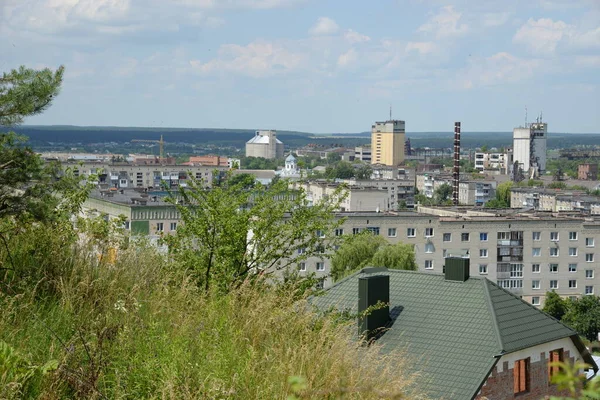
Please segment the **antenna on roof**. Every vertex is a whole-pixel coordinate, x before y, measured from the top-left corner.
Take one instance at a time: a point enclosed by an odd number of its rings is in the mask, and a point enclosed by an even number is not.
[[[392,121],[392,106],[390,103],[389,113],[390,121]]]
[[[543,113],[544,112],[540,111],[540,118],[539,116],[540,120],[539,122],[542,123],[542,117]]]

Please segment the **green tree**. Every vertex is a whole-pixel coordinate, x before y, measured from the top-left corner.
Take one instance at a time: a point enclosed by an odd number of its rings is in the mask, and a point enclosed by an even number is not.
[[[436,188],[434,192],[434,197],[435,201],[437,204],[441,204],[445,202],[451,198],[453,189],[451,185],[445,183]]]
[[[335,252],[331,258],[331,275],[335,282],[351,273],[369,265],[380,246],[385,245],[387,241],[381,236],[373,234],[367,231],[360,234],[354,235],[345,235],[341,245]]]
[[[395,244],[388,244],[380,246],[371,261],[371,265],[376,266],[385,267],[391,269],[413,270],[417,270],[417,265],[414,250],[412,245],[399,242]]]
[[[332,166],[328,166],[326,170],[326,174],[327,178],[332,179],[338,178],[339,179],[349,179],[355,176],[355,171],[352,165],[349,162],[341,161]]]
[[[567,302],[554,291],[546,292],[546,298],[544,304],[543,311],[547,313],[558,320],[561,320],[567,311]]]
[[[554,181],[550,183],[549,183],[547,187],[551,189],[565,189],[567,188],[567,184],[565,182],[561,181]]]
[[[308,206],[306,195],[302,190],[289,190],[286,180],[280,180],[267,187],[258,184],[251,190],[245,188],[243,182],[233,185],[219,185],[207,191],[201,181],[192,179],[187,188],[180,188],[178,194],[170,193],[167,200],[177,206],[182,222],[175,235],[165,236],[164,241],[169,245],[169,251],[176,265],[191,273],[196,279],[200,287],[207,291],[214,287],[226,291],[257,275],[270,275],[277,270],[285,270],[310,257],[321,257],[336,242],[331,231],[343,222],[336,219],[334,213],[344,195],[342,188],[322,202]]]
[[[508,181],[502,183],[497,186],[496,193],[496,199],[488,201],[485,205],[486,208],[510,208],[511,190],[514,184],[512,181]]]
[[[372,167],[368,164],[362,164],[357,168],[356,173],[356,178],[359,179],[363,180],[370,179],[371,175],[372,175],[373,171]]]
[[[487,145],[483,145],[482,147],[481,145],[481,152],[485,153],[486,152],[488,151],[488,147]]]
[[[333,152],[328,152],[327,157],[327,163],[330,164],[334,164],[340,161],[341,161],[341,156],[339,153],[335,152],[331,151]]]
[[[573,300],[568,301],[566,309],[562,317],[562,322],[563,322],[591,341],[597,340],[597,336],[600,331],[600,297],[589,295]]]
[[[253,188],[256,183],[256,179],[253,174],[244,173],[239,174],[231,174],[227,180],[227,184],[231,186],[240,186],[245,189]]]

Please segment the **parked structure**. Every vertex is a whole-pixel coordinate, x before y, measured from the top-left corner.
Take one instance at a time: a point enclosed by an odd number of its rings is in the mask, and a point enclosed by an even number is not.
[[[255,136],[246,143],[246,157],[260,157],[268,159],[283,158],[284,154],[284,145],[281,141],[277,139],[275,130],[257,130]]]
[[[383,122],[376,122],[372,125],[371,136],[372,164],[380,164],[390,166],[398,166],[404,161],[405,157],[404,153],[405,141],[405,121],[397,120],[390,120]]]
[[[526,303],[487,279],[471,277],[467,259],[447,259],[445,274],[430,274],[381,268],[366,268],[341,281],[309,301],[323,312],[335,309],[354,315],[376,306],[379,300],[387,305],[357,319],[359,334],[364,335],[380,344],[383,355],[399,350],[406,357],[416,373],[416,386],[432,398],[463,399],[539,399],[547,395],[567,395],[569,391],[551,383],[551,379],[560,369],[549,366],[551,361],[585,362],[596,372],[598,367],[575,331]]]

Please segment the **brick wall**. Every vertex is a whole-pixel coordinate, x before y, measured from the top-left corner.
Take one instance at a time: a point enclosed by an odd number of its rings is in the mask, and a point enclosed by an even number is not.
[[[530,362],[529,385],[529,392],[517,395],[514,394],[514,377],[512,368],[509,369],[508,361],[499,360],[503,363],[500,373],[498,366],[495,367],[485,383],[476,399],[481,400],[487,399],[492,400],[498,400],[507,399],[540,400],[546,395],[555,395],[566,396],[570,393],[567,390],[559,391],[556,385],[549,385],[549,379],[546,352],[541,352],[539,361],[535,362]],[[567,349],[564,353],[564,360],[572,363],[575,361]]]

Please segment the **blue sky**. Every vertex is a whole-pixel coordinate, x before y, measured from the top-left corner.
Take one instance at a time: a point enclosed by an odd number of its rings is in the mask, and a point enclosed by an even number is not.
[[[62,92],[47,113],[28,120],[27,124],[51,124],[271,129],[316,132],[365,132],[375,120],[387,119],[391,104],[394,118],[406,120],[407,131],[452,131],[454,121],[462,121],[463,131],[508,131],[525,121],[525,107],[532,121],[541,110],[551,132],[600,132],[600,0],[373,0],[369,1],[283,0],[0,0],[0,72],[23,64],[35,68],[66,66],[66,75]]]

